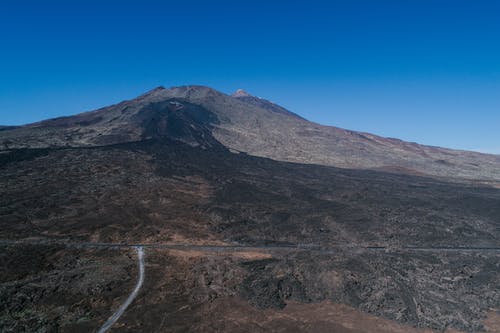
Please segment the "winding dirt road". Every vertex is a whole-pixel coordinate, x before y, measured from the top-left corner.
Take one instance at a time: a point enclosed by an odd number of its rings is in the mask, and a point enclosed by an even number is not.
[[[137,283],[134,289],[125,301],[119,308],[103,325],[98,331],[98,333],[104,333],[108,331],[116,322],[123,314],[124,312],[133,301],[136,297],[143,284],[144,280],[145,273],[144,262],[144,251],[143,247],[139,246],[134,248],[137,250],[138,259],[139,275]]]

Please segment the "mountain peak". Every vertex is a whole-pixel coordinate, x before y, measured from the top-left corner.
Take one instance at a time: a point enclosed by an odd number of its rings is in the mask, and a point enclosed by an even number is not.
[[[233,96],[231,97],[237,97],[235,98],[244,97],[253,97],[253,96],[244,90],[243,89],[239,89],[231,95]]]
[[[161,92],[166,90],[166,88],[162,86],[158,86],[158,87],[152,89],[148,91],[137,97],[138,99],[156,95]]]

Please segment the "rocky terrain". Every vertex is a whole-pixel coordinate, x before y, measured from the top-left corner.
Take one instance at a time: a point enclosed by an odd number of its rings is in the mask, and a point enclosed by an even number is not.
[[[350,250],[324,254],[313,251],[265,250],[210,252],[195,250],[172,250],[150,249],[146,251],[146,281],[138,297],[112,330],[118,332],[249,332],[465,332],[497,332],[498,315],[494,310],[498,305],[498,254],[457,252],[437,254],[396,251],[379,253],[368,250]],[[4,247],[1,258],[2,268],[0,329],[4,332],[95,332],[132,289],[137,273],[132,251],[112,249],[97,250],[55,246],[11,246]]]
[[[461,332],[498,331],[500,300],[500,190],[496,188],[498,156],[455,151],[403,143],[373,136],[373,150],[357,157],[341,149],[366,144],[362,134],[313,124],[276,105],[242,92],[230,97],[205,87],[158,88],[136,99],[96,111],[0,131],[0,258],[0,332],[95,332],[129,294],[136,282],[137,264],[132,244],[146,244],[146,280],[137,298],[111,330],[117,332]],[[338,145],[326,145],[333,150],[327,154],[319,138],[334,138],[324,133],[343,133]],[[302,133],[303,126],[318,126],[317,136]],[[77,245],[104,242],[125,245],[97,247]],[[316,143],[292,143],[301,136]],[[450,163],[434,163],[441,153]],[[354,165],[337,163],[343,157]],[[283,135],[277,121],[288,128]],[[402,161],[411,162],[414,168],[407,169]],[[289,163],[307,159],[308,164]],[[466,166],[474,159],[477,166]]]

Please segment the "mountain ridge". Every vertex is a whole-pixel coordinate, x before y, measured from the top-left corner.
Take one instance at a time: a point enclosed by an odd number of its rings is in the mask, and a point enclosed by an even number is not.
[[[210,133],[216,141],[227,148],[258,156],[289,162],[315,164],[347,168],[380,170],[450,178],[473,179],[484,181],[500,181],[500,156],[489,154],[422,145],[393,138],[387,138],[368,133],[355,131],[314,123],[270,101],[241,92],[232,96],[209,87],[197,85],[188,85],[169,88],[157,87],[135,98],[106,107],[72,116],[55,118],[0,131],[0,150],[69,146],[93,146],[141,140],[147,130],[144,123],[138,120],[151,113],[151,105],[155,105],[157,118],[164,122],[163,126],[176,122],[187,131],[190,127],[201,126],[206,136]],[[199,118],[184,119],[182,113],[197,108],[198,116],[205,113],[210,116],[207,123],[198,124]],[[195,141],[191,132],[191,139],[181,138],[195,144],[207,144]],[[184,104],[190,106],[183,109]],[[181,119],[186,122],[183,126]]]

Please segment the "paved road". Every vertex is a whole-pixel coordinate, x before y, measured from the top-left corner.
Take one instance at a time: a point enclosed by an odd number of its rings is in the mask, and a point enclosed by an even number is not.
[[[297,250],[324,253],[334,253],[341,249],[348,250],[357,250],[386,251],[391,252],[403,250],[412,251],[451,252],[472,251],[487,252],[500,252],[500,247],[444,246],[427,247],[410,245],[397,247],[373,246],[346,244],[331,244],[327,246],[321,246],[314,244],[293,244],[251,245],[244,244],[226,245],[205,245],[183,244],[145,243],[115,243],[93,242],[79,242],[61,239],[34,238],[32,239],[12,240],[0,239],[0,245],[20,245],[24,244],[37,245],[60,245],[68,247],[85,248],[107,248],[111,249],[132,248],[171,249],[186,250],[195,250],[211,252],[226,252],[252,250]]]
[[[136,297],[139,291],[143,284],[144,280],[145,273],[144,262],[144,251],[143,247],[139,246],[136,249],[138,257],[139,277],[136,285],[134,289],[125,301],[119,308],[104,324],[98,331],[98,333],[104,333],[108,331],[116,322],[120,318],[124,312],[133,301]]]

